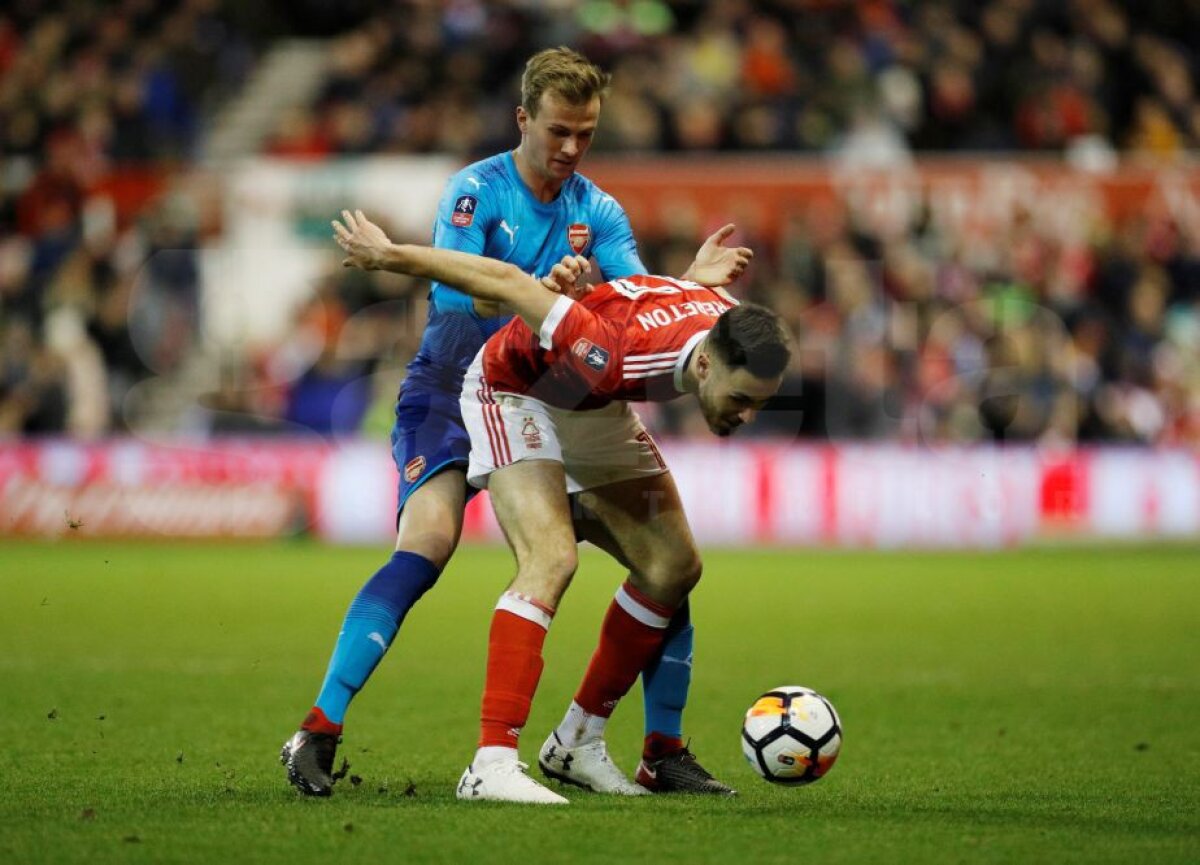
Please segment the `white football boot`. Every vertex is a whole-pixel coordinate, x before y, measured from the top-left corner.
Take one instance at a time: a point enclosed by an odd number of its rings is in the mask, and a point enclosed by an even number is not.
[[[650,791],[629,780],[612,761],[608,754],[605,740],[599,739],[571,748],[564,747],[556,731],[552,733],[542,747],[539,756],[539,767],[545,776],[596,792],[616,795],[635,796],[647,795]]]
[[[526,774],[527,764],[511,760],[501,760],[479,765],[477,769],[473,764],[465,770],[457,786],[456,795],[459,800],[476,801],[498,801],[533,804],[569,804],[569,800],[537,782]]]

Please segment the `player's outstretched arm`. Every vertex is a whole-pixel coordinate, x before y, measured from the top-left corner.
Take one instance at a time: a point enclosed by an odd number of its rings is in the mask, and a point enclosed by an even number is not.
[[[472,297],[505,305],[513,309],[536,333],[559,295],[552,290],[552,283],[563,286],[573,282],[582,270],[582,259],[565,259],[556,266],[552,274],[540,281],[508,263],[469,253],[417,245],[392,243],[383,230],[366,218],[360,210],[353,213],[343,210],[343,221],[333,220],[334,238],[347,255],[342,264],[369,270],[384,270],[432,280],[456,287]]]
[[[753,251],[745,247],[732,248],[724,246],[724,241],[730,237],[736,228],[733,224],[727,224],[707,238],[698,251],[694,260],[682,278],[710,287],[718,287],[728,285],[743,274],[753,257]]]

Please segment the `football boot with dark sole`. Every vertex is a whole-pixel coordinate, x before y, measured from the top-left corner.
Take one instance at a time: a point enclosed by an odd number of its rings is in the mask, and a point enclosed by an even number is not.
[[[300,729],[283,745],[280,754],[280,762],[286,767],[288,781],[304,795],[324,797],[330,796],[335,782],[333,767],[340,736],[313,732]]]

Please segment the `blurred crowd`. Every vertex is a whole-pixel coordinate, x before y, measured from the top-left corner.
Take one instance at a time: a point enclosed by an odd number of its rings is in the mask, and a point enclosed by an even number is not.
[[[1020,207],[986,230],[938,214],[928,198],[900,223],[846,203],[797,208],[776,239],[742,237],[760,251],[753,268],[735,291],[782,312],[798,336],[796,355],[781,392],[751,428],[751,433],[846,440],[896,440],[913,443],[964,442],[1022,442],[1052,445],[1105,442],[1200,447],[1200,213],[1182,220],[1157,207],[1117,225],[1100,209],[1065,236],[1053,226],[1053,208]],[[694,251],[696,228],[686,217],[668,227],[649,251],[652,270],[680,272]],[[661,428],[682,433],[703,430],[701,419],[687,412],[669,410],[655,419]]]
[[[1033,443],[1052,446],[1104,442],[1200,448],[1200,212],[1183,219],[1158,205],[1116,224],[1100,207],[1064,232],[1052,208],[1018,206],[988,225],[953,218],[927,196],[899,221],[845,195],[835,203],[798,204],[777,232],[749,224],[732,241],[756,249],[755,263],[731,291],[780,311],[798,338],[783,388],[745,433],[808,440],[887,440],[922,444],[988,442]],[[422,283],[388,274],[340,273],[334,254],[313,300],[298,310],[291,338],[248,359],[240,392],[242,416],[274,417],[276,429],[386,435],[402,368],[418,346],[425,313]],[[679,205],[657,230],[638,231],[643,259],[652,273],[678,274],[685,271],[704,235],[713,228],[698,211]],[[655,433],[704,437],[706,427],[691,400],[637,407]]]
[[[314,105],[287,113],[271,146],[276,153],[302,156],[373,152],[452,152],[469,159],[506,147],[523,62],[535,49],[554,44],[575,45],[614,73],[608,117],[595,143],[599,150],[635,151],[787,150],[812,152],[849,151],[873,161],[899,160],[912,150],[1080,150],[1108,159],[1115,150],[1168,159],[1200,144],[1200,105],[1195,88],[1200,5],[1189,0],[981,0],[854,0],[561,0],[545,2],[393,2],[335,40],[329,79]]]
[[[390,433],[398,387],[404,376],[404,367],[419,347],[428,308],[424,296],[428,283],[393,274],[342,269],[338,255],[329,255],[328,268],[312,285],[312,292],[292,310],[285,340],[257,344],[235,353],[224,353],[216,385],[180,418],[180,431],[201,435],[263,433],[348,438],[363,435],[385,439]],[[393,239],[419,243],[428,238],[403,237],[384,222]]]
[[[1004,0],[979,2],[594,0],[406,2],[391,5],[302,3],[293,22],[248,21],[241,6],[209,0],[48,3],[24,0],[0,10],[0,435],[102,435],[137,429],[143,415],[168,416],[177,429],[209,433],[300,432],[335,435],[386,432],[403,365],[417,349],[426,311],[421,286],[399,277],[345,273],[335,262],[296,311],[286,341],[223,358],[216,383],[181,409],[139,386],[181,380],[198,340],[204,219],[187,185],[174,182],[197,156],[215,107],[237,91],[274,33],[332,34],[330,74],[314,103],[285,112],[265,151],[300,159],[363,153],[452,153],[465,160],[512,147],[517,84],[526,56],[544,45],[575,44],[615,73],[595,147],[596,151],[781,151],[831,155],[839,166],[907,166],[918,151],[1056,152],[1099,168],[1117,159],[1184,165],[1200,142],[1200,108],[1195,89],[1200,3]],[[776,231],[749,225],[740,241],[757,249],[756,265],[734,290],[782,311],[798,334],[796,358],[783,391],[751,429],[751,434],[912,441],[1112,441],[1200,446],[1200,223],[1162,210],[1114,223],[1101,211],[1067,238],[1031,207],[980,233],[941,218],[928,201],[896,227],[845,201],[834,207],[799,204]],[[681,273],[709,227],[683,211],[656,233],[638,232],[645,262],[653,272]],[[113,165],[152,174],[154,192],[134,207],[106,186]],[[701,427],[683,404],[645,409],[656,430],[687,435]]]
[[[255,50],[246,30],[213,0],[124,0],[114,3],[7,2],[0,11],[0,435],[67,433],[88,436],[121,430],[127,417],[125,402],[131,387],[154,374],[170,374],[183,361],[194,333],[199,291],[194,204],[184,196],[164,192],[143,208],[130,205],[131,194],[114,191],[109,184],[115,165],[133,175],[125,181],[130,188],[134,205],[145,195],[138,188],[163,189],[175,166],[185,166],[195,155],[206,112],[235,90],[253,65]]]

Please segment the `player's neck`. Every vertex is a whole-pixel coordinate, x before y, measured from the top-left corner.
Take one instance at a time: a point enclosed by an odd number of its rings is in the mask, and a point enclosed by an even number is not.
[[[519,177],[530,191],[534,198],[543,203],[548,203],[556,198],[561,190],[564,180],[546,177],[536,172],[525,154],[522,146],[518,146],[513,152],[513,158]]]

